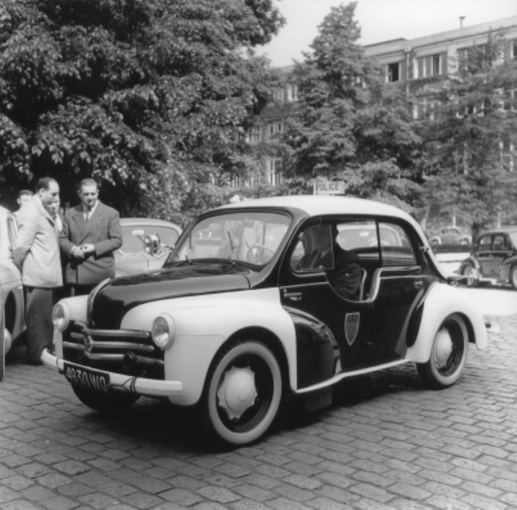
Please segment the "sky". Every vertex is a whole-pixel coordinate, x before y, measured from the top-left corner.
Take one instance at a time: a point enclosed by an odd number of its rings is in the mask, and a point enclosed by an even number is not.
[[[464,16],[463,27],[517,15],[517,0],[356,0],[355,17],[361,29],[360,44],[369,44],[399,38],[409,39],[460,28],[459,16]],[[341,4],[347,5],[349,0],[273,0],[275,5],[286,19],[286,23],[277,36],[258,53],[268,55],[274,67],[293,64],[293,60],[303,61],[302,52],[308,51],[311,43],[318,33],[318,26],[330,11],[331,7]]]

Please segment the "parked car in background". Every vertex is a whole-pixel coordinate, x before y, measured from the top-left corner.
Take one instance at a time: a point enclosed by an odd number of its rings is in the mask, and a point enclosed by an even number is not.
[[[137,218],[120,218],[123,238],[123,243],[120,249],[115,252],[115,266],[116,276],[124,276],[141,273],[146,273],[161,268],[182,231],[181,227],[173,223],[159,219]]]
[[[419,225],[407,214],[396,208],[372,201],[328,196],[292,196],[258,199],[229,204],[201,215],[184,231],[161,271],[103,281],[88,295],[63,299],[53,308],[54,347],[41,355],[45,365],[64,374],[78,398],[86,405],[98,411],[112,413],[132,405],[140,396],[168,399],[173,404],[195,409],[208,434],[230,446],[251,444],[267,432],[275,420],[284,397],[297,397],[311,409],[329,405],[335,386],[345,378],[414,362],[423,381],[432,388],[447,388],[457,381],[465,366],[469,344],[482,348],[487,344],[485,324],[481,314],[462,289],[449,284],[438,269],[436,259]],[[363,273],[359,298],[349,299],[340,296],[327,276],[335,267],[334,252],[318,265],[303,264],[314,249],[331,248],[335,236],[340,242],[352,241]],[[315,246],[314,229],[320,233]]]
[[[457,226],[450,226],[446,226],[434,231],[426,232],[431,246],[444,245],[470,245],[472,242],[472,236]]]
[[[5,208],[0,206],[0,314],[0,328],[2,328],[3,345],[1,350],[5,355],[9,350],[13,341],[25,330],[24,318],[24,302],[22,281],[20,272],[13,261],[11,253],[14,243],[17,229],[14,216],[10,211]],[[4,360],[0,359],[0,365]]]
[[[510,285],[517,289],[517,226],[509,226],[496,229],[492,229],[481,234],[474,244],[472,251],[468,257],[460,265],[457,272],[465,277],[466,285],[477,285],[481,283],[487,283],[499,285]]]

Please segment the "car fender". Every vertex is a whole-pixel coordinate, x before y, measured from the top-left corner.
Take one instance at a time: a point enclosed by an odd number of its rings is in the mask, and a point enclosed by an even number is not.
[[[231,292],[187,297],[142,304],[128,311],[122,320],[121,329],[143,329],[151,331],[154,318],[163,313],[168,315],[174,320],[175,330],[175,338],[173,344],[164,352],[165,372],[165,379],[182,381],[184,390],[181,395],[169,397],[173,403],[183,405],[194,405],[200,398],[210,365],[219,350],[230,338],[234,338],[241,331],[259,327],[281,340],[281,345],[287,360],[290,386],[294,389],[297,383],[296,364],[296,337],[294,325],[290,316],[281,306],[278,288]]]
[[[425,363],[430,359],[431,349],[436,332],[447,316],[456,313],[462,315],[465,319],[469,333],[469,341],[475,343],[478,349],[484,349],[487,345],[487,333],[484,319],[479,309],[468,299],[467,290],[444,283],[438,282],[432,285],[426,297],[423,307],[422,318],[414,345],[408,349],[407,356],[408,360],[419,363]]]

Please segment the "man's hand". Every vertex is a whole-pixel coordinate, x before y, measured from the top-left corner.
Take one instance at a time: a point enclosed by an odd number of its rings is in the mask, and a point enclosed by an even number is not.
[[[80,248],[84,256],[85,257],[89,257],[89,256],[94,254],[95,252],[95,246],[92,244],[88,243],[80,246]]]
[[[79,246],[74,245],[71,249],[70,253],[73,258],[79,260],[83,260],[85,259],[85,255],[81,247]]]

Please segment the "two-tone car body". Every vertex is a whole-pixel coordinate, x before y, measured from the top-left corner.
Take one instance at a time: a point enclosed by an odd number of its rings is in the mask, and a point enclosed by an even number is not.
[[[442,275],[423,232],[411,217],[397,208],[375,202],[341,197],[293,196],[250,200],[224,206],[201,215],[182,234],[163,269],[149,274],[104,281],[88,295],[64,299],[54,307],[54,352],[44,351],[42,361],[65,375],[79,398],[87,405],[103,412],[129,406],[141,395],[166,399],[180,406],[195,406],[209,433],[231,446],[254,442],[267,431],[277,416],[283,397],[295,396],[326,403],[333,387],[344,378],[414,362],[420,375],[431,387],[444,388],[456,382],[464,368],[469,343],[483,349],[487,341],[484,320],[460,288],[450,285]],[[358,299],[344,299],[328,280],[338,259],[331,256],[326,264],[308,268],[302,264],[308,249],[306,232],[315,226],[324,227],[330,246],[335,238],[342,248],[356,253],[363,275]]]

